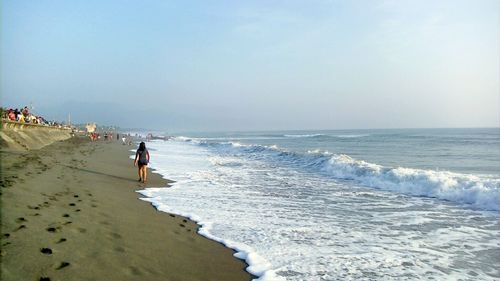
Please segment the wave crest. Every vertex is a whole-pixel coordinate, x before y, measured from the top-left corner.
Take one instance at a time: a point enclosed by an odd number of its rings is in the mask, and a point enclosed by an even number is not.
[[[337,179],[356,181],[366,186],[383,190],[417,196],[431,197],[454,202],[470,204],[476,208],[496,211],[500,210],[500,179],[494,178],[488,178],[445,171],[438,171],[398,167],[388,167],[356,159],[344,154],[335,154],[314,150],[304,154],[286,151],[274,146],[248,145],[235,142],[213,142],[193,140],[188,138],[177,138],[180,140],[215,149],[222,153],[235,153],[250,156],[254,158],[280,162],[285,165],[291,165],[315,171],[324,175]]]
[[[287,134],[283,135],[284,137],[293,138],[308,138],[315,137],[326,136],[323,134]]]
[[[395,168],[386,167],[354,159],[346,155],[333,155],[322,169],[336,178],[345,179],[356,180],[367,186],[412,195],[438,198],[445,200],[473,205],[478,208],[490,210],[500,210],[500,180],[496,179],[484,179],[474,175],[468,175],[444,171],[437,171],[406,168],[399,167]]]

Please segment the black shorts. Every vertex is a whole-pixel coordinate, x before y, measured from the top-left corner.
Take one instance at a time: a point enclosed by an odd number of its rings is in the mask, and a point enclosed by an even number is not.
[[[140,166],[145,166],[146,165],[147,167],[148,162],[143,161],[139,161],[138,164]]]

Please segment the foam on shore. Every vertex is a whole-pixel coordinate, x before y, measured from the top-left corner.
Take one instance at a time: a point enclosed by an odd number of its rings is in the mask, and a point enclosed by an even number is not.
[[[152,142],[147,145],[153,149],[151,166],[160,174],[176,181],[170,189],[150,188],[138,191],[159,210],[189,217],[200,225],[199,233],[236,250],[235,256],[244,259],[250,266],[246,269],[261,280],[398,280],[406,278],[419,279],[457,279],[467,274],[473,274],[483,280],[494,280],[500,274],[489,260],[494,259],[499,232],[497,212],[471,208],[470,204],[461,204],[423,196],[405,195],[400,192],[386,191],[371,187],[360,179],[347,179],[333,176],[324,167],[331,165],[332,154],[320,153],[294,154],[275,147],[251,146],[238,143],[206,143],[192,140],[187,143],[183,141]],[[349,164],[350,159],[340,159],[343,166]],[[455,265],[452,270],[443,271],[450,263]],[[353,166],[353,171],[362,170]]]

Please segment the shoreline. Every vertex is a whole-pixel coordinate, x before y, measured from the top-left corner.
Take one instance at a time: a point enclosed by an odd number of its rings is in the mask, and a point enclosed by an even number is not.
[[[161,210],[156,206],[155,206],[153,201],[151,201],[152,197],[148,197],[140,192],[152,188],[164,188],[162,187],[150,187],[144,186],[144,188],[135,190],[135,192],[139,195],[138,199],[147,203],[154,209],[159,212],[163,213],[170,216],[178,216],[185,220],[193,223],[197,225],[196,233],[201,236],[211,241],[215,242],[228,249],[233,251],[233,256],[234,258],[243,262],[246,264],[244,271],[249,274],[252,278],[251,280],[256,280],[260,278],[257,272],[253,274],[250,269],[253,266],[247,262],[246,258],[250,253],[244,250],[240,249],[236,246],[232,245],[228,245],[224,240],[213,235],[204,229],[204,225],[199,221],[187,215],[177,214],[179,213]],[[156,169],[149,167],[148,178],[154,173],[166,182],[167,186],[165,187],[173,187],[171,186],[177,182],[167,178],[160,173]],[[133,154],[130,156],[133,157]]]
[[[98,280],[104,276],[109,280],[249,280],[256,278],[244,270],[249,266],[244,261],[233,256],[236,251],[196,233],[200,226],[187,218],[159,211],[139,198],[144,196],[136,191],[149,187],[167,187],[169,182],[150,170],[149,181],[146,185],[137,182],[136,169],[129,158],[131,146],[123,146],[117,141],[105,141],[91,142],[81,136],[61,142],[57,142],[39,150],[23,151],[1,150],[2,183],[1,208],[1,280],[38,280],[43,277],[53,280]]]

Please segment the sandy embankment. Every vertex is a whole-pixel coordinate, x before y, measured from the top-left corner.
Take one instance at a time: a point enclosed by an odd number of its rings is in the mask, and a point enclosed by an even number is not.
[[[2,129],[0,132],[0,144],[2,148],[8,148],[16,150],[24,150],[39,149],[54,142],[69,139],[71,136],[71,130],[40,125],[26,124],[16,122],[1,120],[2,125]]]
[[[234,252],[213,241],[196,234],[197,225],[185,218],[156,211],[150,204],[140,200],[135,190],[145,188],[137,180],[136,169],[129,158],[131,147],[121,145],[116,142],[100,142],[92,143],[82,138],[73,138],[62,142],[58,142],[38,150],[23,152],[1,149],[1,280],[232,280],[251,280],[251,276],[244,270],[247,264],[233,257]],[[149,173],[149,186],[167,186],[166,182],[157,175]]]

